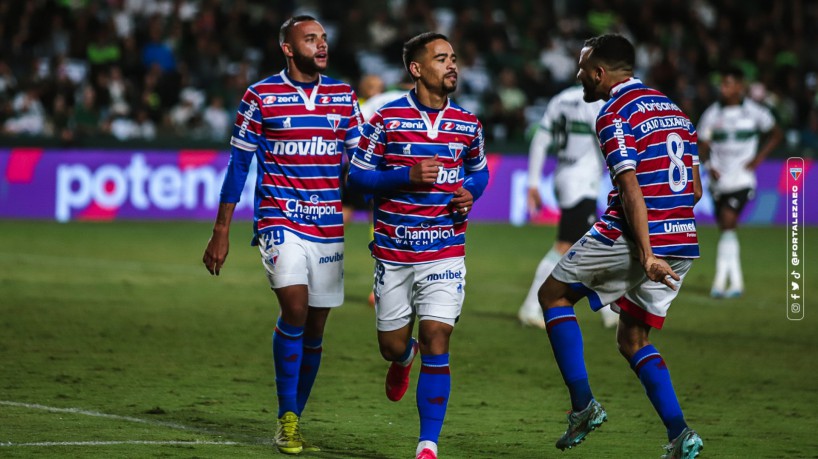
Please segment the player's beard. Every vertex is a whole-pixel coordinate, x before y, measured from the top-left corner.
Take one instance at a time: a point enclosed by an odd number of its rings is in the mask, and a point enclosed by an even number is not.
[[[456,91],[457,87],[457,76],[455,73],[455,79],[453,83],[449,83],[448,77],[452,75],[450,74],[445,76],[444,77],[441,85],[444,94],[450,94]]]
[[[294,53],[293,56],[293,61],[296,67],[303,73],[308,74],[321,73],[326,69],[327,65],[325,64],[321,65],[317,63],[313,57],[308,57],[300,54]]]
[[[596,94],[596,88],[590,83],[581,80],[581,84],[583,88],[583,100],[588,103],[592,103],[600,99]]]

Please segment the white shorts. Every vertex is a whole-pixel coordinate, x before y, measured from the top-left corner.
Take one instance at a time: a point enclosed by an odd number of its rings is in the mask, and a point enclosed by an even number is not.
[[[677,288],[676,292],[662,283],[652,281],[648,279],[639,261],[635,258],[636,250],[635,246],[623,236],[616,240],[613,246],[606,245],[586,233],[561,259],[551,274],[555,279],[567,284],[574,290],[587,296],[592,309],[596,311],[609,303],[616,312],[624,311],[631,316],[654,328],[661,329],[671,303],[678,293],[684,279],[692,264],[692,259],[678,258],[663,258],[680,277],[679,281],[671,280]]]
[[[464,299],[466,269],[463,257],[415,265],[401,265],[384,263],[376,259],[374,274],[374,287],[377,331],[391,331],[399,329],[409,324],[416,313],[418,320],[433,320],[454,326],[461,312]]]
[[[280,229],[274,229],[259,236],[258,246],[269,283],[272,289],[276,289],[293,285],[307,285],[309,306],[327,308],[340,306],[344,301],[343,278],[344,243],[318,243],[300,238],[296,233]]]

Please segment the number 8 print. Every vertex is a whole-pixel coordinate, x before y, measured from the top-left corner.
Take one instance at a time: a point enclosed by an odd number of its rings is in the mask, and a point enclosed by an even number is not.
[[[668,182],[671,189],[674,193],[679,193],[685,189],[688,181],[686,168],[683,161],[684,152],[684,144],[682,139],[677,133],[672,133],[667,136],[666,143],[667,152],[671,162],[668,171]],[[678,169],[678,179],[675,178],[677,174]]]

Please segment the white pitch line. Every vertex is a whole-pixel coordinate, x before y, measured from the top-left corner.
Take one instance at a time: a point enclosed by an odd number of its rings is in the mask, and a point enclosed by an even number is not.
[[[76,408],[62,408],[43,405],[26,403],[11,401],[0,400],[0,405],[31,409],[43,410],[47,412],[77,414],[108,419],[138,423],[198,433],[203,434],[227,437],[245,437],[255,443],[268,443],[270,440],[239,434],[232,434],[170,422],[161,421],[111,414]]]
[[[159,445],[182,446],[211,445],[218,445],[231,446],[242,445],[242,443],[227,441],[223,442],[215,441],[152,441],[130,440],[122,441],[77,441],[55,442],[28,442],[24,443],[4,442],[0,442],[0,447],[41,447],[64,446],[98,446],[121,445]]]

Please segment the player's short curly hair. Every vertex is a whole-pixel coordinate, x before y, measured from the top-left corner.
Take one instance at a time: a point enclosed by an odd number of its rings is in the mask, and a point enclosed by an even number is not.
[[[285,43],[289,37],[289,33],[296,23],[308,21],[316,21],[316,18],[309,15],[298,15],[292,17],[288,19],[281,25],[279,33],[279,45]]]
[[[605,34],[587,39],[584,43],[584,47],[590,47],[592,50],[589,60],[603,64],[613,70],[622,70],[633,72],[635,65],[635,52],[634,47],[628,39],[621,35],[617,34]]]
[[[404,43],[402,56],[405,68],[410,74],[409,67],[410,63],[417,60],[420,55],[424,51],[427,44],[435,40],[441,39],[449,42],[448,38],[442,34],[434,32],[424,32],[410,39]]]

